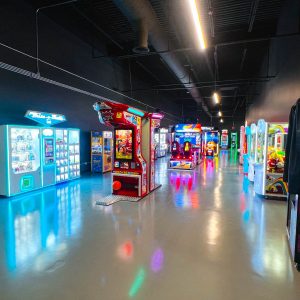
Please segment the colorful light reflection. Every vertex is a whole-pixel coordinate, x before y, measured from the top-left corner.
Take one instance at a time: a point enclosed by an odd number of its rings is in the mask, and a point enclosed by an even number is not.
[[[163,268],[164,260],[164,253],[162,249],[161,248],[157,248],[154,252],[151,259],[151,270],[156,273],[158,273]]]
[[[140,268],[130,288],[129,293],[128,292],[129,297],[134,297],[138,292],[142,286],[144,282],[146,276],[146,272],[145,272],[144,268]]]
[[[127,260],[131,259],[133,255],[133,251],[134,249],[133,245],[131,241],[127,241],[125,242],[119,246],[118,251],[118,255],[121,259],[126,260]]]

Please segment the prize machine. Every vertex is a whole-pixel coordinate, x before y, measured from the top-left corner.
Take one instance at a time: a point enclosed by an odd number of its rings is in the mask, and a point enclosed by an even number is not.
[[[245,126],[241,126],[240,131],[240,139],[239,156],[239,162],[242,166],[244,162],[244,154],[247,153],[247,143],[245,130]]]
[[[155,161],[158,157],[159,143],[159,132],[155,132],[154,135],[154,142],[155,156],[154,155],[155,159]]]
[[[203,147],[202,151],[205,156],[210,157],[218,156],[219,152],[219,132],[215,130],[210,131],[204,132]]]
[[[157,158],[163,157],[166,156],[168,146],[167,143],[167,136],[168,130],[165,128],[160,128],[156,130],[159,132],[155,133],[156,138],[155,139],[155,143],[157,139],[157,141],[158,143],[156,147]],[[158,137],[156,136],[158,133]]]
[[[185,169],[189,170],[195,168],[197,164],[200,164],[201,160],[201,124],[177,124],[175,127],[174,141],[172,142],[171,149],[171,156],[170,160],[169,167],[173,169]]]
[[[248,136],[248,142],[249,140],[248,147],[248,154],[249,152],[248,159],[248,177],[249,181],[253,182],[254,180],[254,165],[256,158],[257,139],[257,128],[256,124],[252,123],[250,127],[250,136]]]
[[[228,131],[227,129],[223,129],[221,132],[221,149],[228,149]]]
[[[56,129],[49,126],[62,122],[66,120],[65,116],[56,114],[32,111],[27,111],[25,117],[35,121],[44,126],[43,127],[15,125],[4,125],[0,126],[0,138],[2,142],[0,145],[0,195],[8,197],[35,190],[44,187],[50,186],[60,182],[79,177],[79,130],[75,129]],[[61,149],[57,142],[61,130],[66,136],[61,140],[63,144]],[[61,181],[61,173],[65,174]]]
[[[243,157],[243,171],[245,175],[248,175],[249,165],[249,153],[251,145],[251,130],[250,126],[246,126],[245,129],[245,145]]]
[[[154,143],[154,129],[159,127],[163,115],[159,113],[147,113],[124,104],[116,103],[108,101],[94,103],[94,108],[98,113],[100,123],[105,125],[114,127],[113,150],[114,148],[114,161],[112,173],[112,191],[113,195],[119,195],[131,197],[140,198],[145,196],[156,188],[155,182]]]
[[[285,144],[287,136],[288,127],[288,123],[268,123],[261,119],[258,121],[257,130],[257,150],[254,168],[255,168],[254,177],[254,189],[257,194],[268,198],[286,198],[287,194],[287,184],[283,181],[283,177],[285,154]]]
[[[238,144],[238,140],[237,133],[235,132],[231,132],[231,150],[237,150]]]
[[[108,172],[112,170],[112,163],[113,147],[112,142],[113,144],[113,135],[111,131],[106,131],[100,132],[92,131],[91,134],[91,171],[94,173],[103,173]]]

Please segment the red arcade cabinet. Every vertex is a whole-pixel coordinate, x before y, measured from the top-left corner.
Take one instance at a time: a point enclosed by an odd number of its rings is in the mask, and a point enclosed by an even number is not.
[[[94,104],[94,108],[98,113],[100,123],[105,125],[114,127],[114,137],[113,141],[114,155],[114,161],[112,175],[112,190],[113,195],[118,195],[142,198],[159,186],[155,186],[155,172],[154,157],[155,153],[154,144],[154,129],[159,127],[163,115],[159,113],[147,113],[124,104],[116,103],[109,101],[102,101]]]

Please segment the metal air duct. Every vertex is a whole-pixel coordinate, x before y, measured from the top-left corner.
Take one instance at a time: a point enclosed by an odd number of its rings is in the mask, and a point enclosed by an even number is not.
[[[178,79],[187,89],[197,104],[201,105],[204,111],[211,117],[211,115],[200,94],[189,74],[173,52],[166,52],[170,47],[166,34],[161,30],[159,22],[150,2],[147,0],[113,0],[114,3],[127,18],[136,30],[141,33],[140,40],[144,43],[134,48],[134,53],[140,46],[145,47],[145,43],[148,39],[145,34],[149,35],[150,42],[157,52],[165,52],[159,54],[168,66],[174,73]],[[143,25],[143,27],[137,28],[136,25]],[[146,47],[148,50],[148,45]]]

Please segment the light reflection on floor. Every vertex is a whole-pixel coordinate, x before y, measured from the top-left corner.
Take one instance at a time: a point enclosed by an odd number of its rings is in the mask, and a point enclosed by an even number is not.
[[[85,177],[80,180],[17,198],[13,201],[0,200],[0,243],[4,246],[0,254],[0,283],[1,299],[34,299],[193,299],[242,300],[259,299],[300,299],[300,278],[291,264],[285,237],[285,204],[258,198],[253,194],[253,185],[243,176],[236,151],[227,150],[220,153],[219,157],[203,159],[202,164],[192,171],[169,170],[167,158],[158,159],[156,177],[163,186],[138,203],[121,203],[107,207],[95,206],[95,201],[110,192],[110,175]]]

